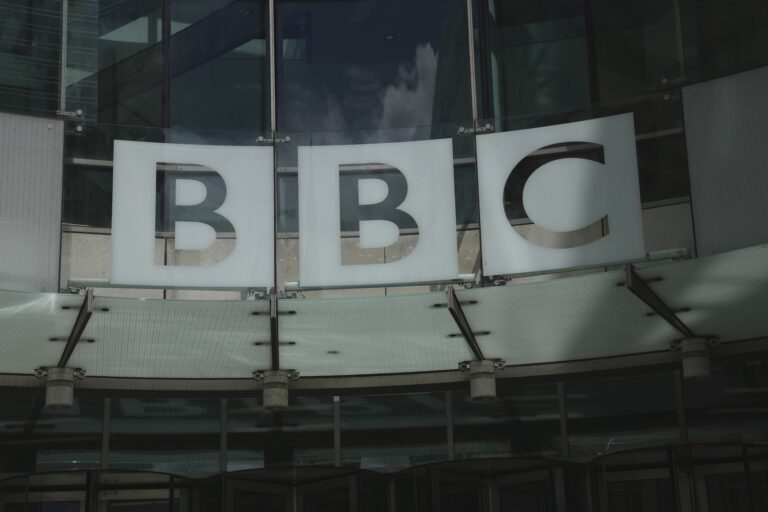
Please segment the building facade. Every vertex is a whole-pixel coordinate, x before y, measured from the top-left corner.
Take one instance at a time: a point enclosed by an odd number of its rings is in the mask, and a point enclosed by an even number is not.
[[[760,511],[768,507],[768,177],[768,3],[758,0],[59,0],[0,1],[0,500],[4,511],[292,510]],[[134,235],[140,217],[150,223],[143,246]],[[234,255],[262,270],[230,264]],[[245,174],[226,174],[244,161]],[[228,206],[236,194],[242,210]]]

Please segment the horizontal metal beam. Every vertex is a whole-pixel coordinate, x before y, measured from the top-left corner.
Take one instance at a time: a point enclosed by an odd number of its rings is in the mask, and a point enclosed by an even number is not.
[[[477,342],[475,335],[470,326],[465,316],[460,302],[455,293],[453,286],[448,286],[446,290],[448,306],[448,309],[459,329],[469,346],[474,356],[478,360],[484,360],[485,358]]]
[[[654,311],[663,318],[673,327],[683,334],[687,338],[693,338],[697,337],[688,326],[679,319],[675,313],[650,287],[635,271],[631,263],[627,263],[625,267],[626,277],[625,286],[634,294]]]
[[[85,296],[70,334],[68,338],[57,366],[60,368],[65,368],[83,333],[93,313],[93,290],[89,288],[85,292]]]

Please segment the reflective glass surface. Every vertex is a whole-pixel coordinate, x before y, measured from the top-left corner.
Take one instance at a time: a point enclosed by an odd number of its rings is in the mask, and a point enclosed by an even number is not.
[[[276,1],[278,129],[288,132],[332,131],[351,132],[396,128],[424,127],[471,118],[466,7],[463,0],[430,0],[415,2],[404,0],[357,0],[348,2],[314,1]]]
[[[68,51],[66,91],[66,109],[81,110],[85,119],[121,125],[142,126],[163,126],[163,9],[161,0],[130,0],[126,1],[106,0],[82,0],[71,3],[68,19],[68,31],[72,36]]]
[[[4,425],[0,437],[0,473],[44,472],[65,469],[78,469],[99,468],[101,460],[101,440],[103,409],[103,400],[96,396],[81,395],[76,398],[72,407],[68,409],[50,409],[45,407],[44,390],[28,390],[19,389],[5,391],[0,398],[0,421]]]
[[[569,442],[571,454],[592,456],[644,446],[671,444],[680,441],[680,432],[677,424],[675,394],[672,372],[602,380],[566,382]]]
[[[51,114],[56,111],[59,101],[59,85],[61,42],[61,2],[54,0],[5,0],[0,3],[0,74],[0,110],[29,112],[37,114]]]
[[[342,464],[371,469],[383,467],[407,467],[446,459],[448,450],[447,443],[445,393],[437,393],[366,396],[344,395],[340,399]]]
[[[188,473],[214,472],[218,470],[220,455],[219,445],[220,435],[220,401],[213,399],[154,398],[137,396],[118,398],[111,401],[109,469],[142,470],[163,472]]]
[[[765,443],[768,439],[768,419],[765,414],[765,408],[768,403],[765,388],[768,383],[768,372],[764,361],[757,360],[750,363],[735,361],[714,370],[712,375],[708,380],[685,380],[686,415],[689,439],[693,442],[746,442]]]
[[[498,399],[489,401],[473,401],[466,390],[452,391],[455,452],[456,458],[478,458],[507,456],[511,454],[518,456],[530,455],[541,456],[553,456],[561,451],[559,410],[557,388],[556,384],[528,385],[516,385],[510,382],[497,382]]]
[[[269,110],[269,88],[267,46],[267,2],[263,0],[245,0],[232,2],[224,0],[171,0],[170,5],[170,94],[169,117],[170,136],[177,142],[197,142],[203,140],[210,142],[229,143],[228,138],[216,131],[251,131],[255,140],[258,131],[268,128]]]
[[[261,399],[251,398],[228,400],[228,470],[236,470],[280,466],[332,465],[334,460],[334,447],[332,398],[328,396],[292,396],[290,405],[285,411],[269,411],[261,406]]]

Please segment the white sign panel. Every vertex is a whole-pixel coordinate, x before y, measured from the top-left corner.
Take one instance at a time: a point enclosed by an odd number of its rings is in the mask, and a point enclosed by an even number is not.
[[[300,249],[300,284],[307,287],[366,285],[454,280],[458,274],[452,145],[451,139],[395,143],[337,146],[299,147],[299,211]],[[346,216],[354,219],[352,229],[359,232],[360,249],[382,249],[393,246],[401,235],[401,231],[410,229],[418,233],[418,239],[408,254],[396,261],[366,264],[346,264],[343,259],[341,213],[342,208]],[[351,194],[340,194],[343,181],[352,182]]]
[[[272,287],[274,255],[273,250],[274,227],[272,210],[273,194],[273,151],[271,147],[246,147],[212,146],[115,141],[114,160],[112,232],[112,283],[128,285],[203,287]],[[172,202],[164,204],[163,215],[170,220],[168,229],[175,233],[175,247],[177,251],[207,251],[217,242],[217,229],[225,230],[229,236],[234,236],[234,244],[230,252],[220,260],[206,266],[169,265],[155,261],[154,241],[157,226],[156,189],[159,165],[166,167],[161,179],[173,185]]]
[[[616,116],[545,127],[477,136],[477,151],[484,272],[487,276],[526,273],[624,261],[645,258],[633,116],[626,114]],[[504,208],[503,195],[509,180],[511,185],[522,191],[523,210],[534,225],[517,227],[511,225]],[[572,148],[584,148],[576,153]]]

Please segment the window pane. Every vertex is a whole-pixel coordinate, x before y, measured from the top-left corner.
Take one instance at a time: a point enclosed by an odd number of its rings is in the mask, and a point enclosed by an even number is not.
[[[569,439],[571,455],[597,455],[646,446],[673,444],[679,441],[673,373],[666,373],[609,379],[577,381],[566,383]]]
[[[333,449],[333,421],[332,398],[320,396],[314,397],[291,396],[290,406],[284,411],[272,411],[262,408],[261,399],[252,398],[228,400],[228,471],[245,469],[278,466],[332,465],[334,460]]]
[[[262,0],[248,0],[233,2],[226,0],[171,0],[171,44],[170,125],[174,142],[199,141],[201,137],[208,142],[229,142],[227,135],[215,131],[250,132],[267,129],[269,116],[269,85],[266,37],[266,2]]]
[[[685,381],[685,399],[688,434],[690,442],[725,442],[764,443],[768,441],[768,417],[765,413],[768,402],[768,396],[765,391],[768,380],[768,368],[763,360],[758,359],[750,362],[733,362],[720,368],[713,368],[712,377],[702,381],[690,380]]]
[[[162,0],[78,0],[69,2],[68,29],[68,55],[67,78],[67,110],[82,109],[85,119],[130,126],[160,126],[162,122],[163,51],[162,38]]]
[[[341,396],[341,430],[342,464],[364,468],[405,467],[447,459],[447,437],[444,393],[420,393],[404,395],[363,396]]]
[[[497,394],[500,399],[489,401],[475,401],[471,400],[468,390],[453,391],[453,403],[455,454],[456,458],[474,458],[521,455],[548,456],[558,453],[560,449],[560,435],[557,384],[525,385],[514,384],[503,381],[497,381]]]
[[[99,397],[76,393],[73,407],[66,409],[49,409],[44,406],[44,392],[42,388],[38,390],[29,389],[6,392],[0,397],[0,420],[4,426],[0,439],[0,472],[6,473],[19,472],[39,472],[78,468],[98,468],[100,464],[101,437],[103,409],[103,400]]]
[[[313,1],[278,1],[276,6],[278,77],[278,124],[282,131],[353,131],[422,126],[471,119],[468,69],[466,3],[462,0],[357,0],[345,2]]]
[[[211,399],[205,400],[128,397],[111,399],[110,445],[109,464],[110,469],[129,469],[176,473],[193,472],[214,472],[219,470],[220,414],[220,401]]]
[[[59,101],[61,26],[61,2],[54,0],[2,0],[0,4],[0,71],[0,110],[7,110],[52,115],[58,108]]]

